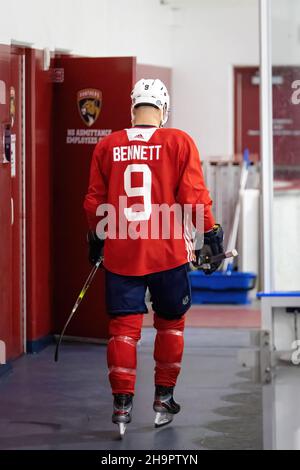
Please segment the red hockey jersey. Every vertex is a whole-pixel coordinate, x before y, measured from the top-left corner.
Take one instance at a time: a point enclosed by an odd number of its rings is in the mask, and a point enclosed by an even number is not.
[[[139,126],[115,132],[98,143],[92,157],[89,188],[84,203],[90,229],[102,232],[106,221],[105,230],[108,236],[105,242],[104,253],[104,265],[106,269],[117,274],[138,276],[170,269],[191,261],[192,253],[190,235],[184,228],[184,218],[176,209],[189,205],[195,218],[196,204],[202,204],[204,213],[204,231],[210,230],[215,223],[211,210],[212,202],[204,181],[198,151],[191,137],[185,132],[175,129]],[[167,210],[176,206],[174,212]]]

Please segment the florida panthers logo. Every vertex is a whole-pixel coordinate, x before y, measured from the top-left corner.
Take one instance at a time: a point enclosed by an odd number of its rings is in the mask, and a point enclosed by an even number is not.
[[[92,126],[95,122],[99,116],[101,110],[102,102],[102,93],[100,90],[89,88],[81,90],[77,92],[77,102],[79,113],[81,118],[88,127]]]

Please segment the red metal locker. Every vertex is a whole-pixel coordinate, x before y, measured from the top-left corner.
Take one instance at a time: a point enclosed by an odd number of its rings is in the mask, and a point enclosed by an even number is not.
[[[0,229],[1,233],[0,258],[0,337],[6,344],[7,359],[15,358],[24,351],[23,339],[22,264],[22,218],[23,214],[22,201],[22,140],[21,113],[22,91],[21,81],[22,63],[22,51],[6,46],[0,46],[0,140],[1,144],[0,161]]]
[[[71,310],[76,296],[79,292],[91,268],[87,260],[87,244],[86,240],[87,226],[85,214],[83,210],[83,201],[88,185],[90,163],[93,150],[99,135],[131,126],[130,105],[130,94],[135,78],[135,58],[82,58],[65,57],[56,59],[54,77],[56,81],[54,95],[54,146],[53,150],[54,180],[54,214],[52,224],[54,236],[54,297],[55,331],[59,332]],[[106,338],[108,320],[105,309],[104,296],[104,274],[100,270],[77,315],[67,332],[68,335],[95,338]]]
[[[51,240],[52,224],[52,125],[53,85],[51,79],[51,70],[44,70],[43,60],[44,56],[41,50],[27,49],[26,54],[26,183],[27,188],[26,195],[26,239],[27,261],[26,267],[27,281],[27,351],[36,353],[52,339],[48,336],[52,331],[52,280],[53,276],[52,267],[52,261],[53,257]]]

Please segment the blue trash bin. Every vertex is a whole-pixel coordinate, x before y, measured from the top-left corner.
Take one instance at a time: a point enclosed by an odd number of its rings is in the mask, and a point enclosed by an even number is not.
[[[204,274],[202,271],[193,271],[189,272],[192,290],[192,302],[200,304],[250,304],[249,291],[255,287],[256,278],[256,274],[248,272],[216,272],[209,276]]]

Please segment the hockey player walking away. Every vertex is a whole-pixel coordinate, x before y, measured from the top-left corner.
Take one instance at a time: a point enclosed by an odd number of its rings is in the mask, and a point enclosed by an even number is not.
[[[194,226],[198,208],[202,205],[204,220],[204,249],[214,255],[223,253],[223,229],[215,223],[211,210],[212,202],[204,182],[198,151],[191,137],[182,130],[163,128],[167,121],[169,110],[169,96],[166,86],[158,79],[143,79],[137,82],[132,92],[132,128],[112,133],[97,144],[92,157],[89,188],[84,204],[88,219],[89,260],[94,264],[99,260],[104,248],[104,264],[106,276],[106,298],[107,310],[110,316],[107,356],[110,382],[114,398],[112,422],[119,425],[120,435],[124,434],[126,426],[131,420],[137,367],[136,346],[140,338],[143,316],[147,311],[145,292],[149,288],[154,316],[154,326],[157,331],[154,348],[155,372],[154,376],[155,388],[154,405],[156,427],[169,423],[180,410],[180,406],[174,401],[173,392],[180,371],[184,345],[183,334],[186,314],[191,304],[191,294],[188,273],[189,261],[199,266],[201,250],[197,247],[193,251],[190,234],[184,228],[184,217],[169,216],[169,234],[164,233],[164,219],[156,235],[152,233],[161,219],[155,217],[155,206],[163,204],[168,207],[191,205]],[[100,221],[104,214],[101,210],[102,204],[111,205],[115,210],[115,224],[108,223],[104,232]],[[220,263],[213,263],[205,272],[209,275],[218,268]],[[174,236],[180,224],[182,237]]]

